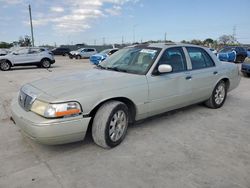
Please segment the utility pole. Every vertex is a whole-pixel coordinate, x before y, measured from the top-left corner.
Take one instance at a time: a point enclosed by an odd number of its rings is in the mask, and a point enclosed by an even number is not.
[[[233,28],[233,36],[232,34],[234,42],[237,42],[236,35],[236,25],[234,25]]]
[[[105,45],[105,37],[103,37],[103,45]]]
[[[164,37],[164,41],[166,44],[167,35],[166,31]]]
[[[31,11],[31,7],[29,4],[29,10],[30,22],[31,30],[32,44],[33,48],[34,46],[34,39],[33,30],[32,17]]]
[[[137,24],[134,24],[133,27],[133,43],[135,43],[135,29],[137,26]]]
[[[124,43],[124,37],[122,35],[122,46]]]

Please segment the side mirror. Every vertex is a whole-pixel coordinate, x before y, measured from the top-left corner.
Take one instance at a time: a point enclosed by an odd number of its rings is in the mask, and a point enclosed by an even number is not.
[[[172,66],[168,64],[161,64],[163,65],[159,65],[158,70],[159,73],[167,73],[172,72]]]

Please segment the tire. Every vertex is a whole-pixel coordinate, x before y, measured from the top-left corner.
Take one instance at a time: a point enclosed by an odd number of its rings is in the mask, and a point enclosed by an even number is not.
[[[81,59],[81,57],[82,56],[78,55],[74,58],[79,59]]]
[[[4,60],[0,61],[0,68],[2,71],[6,71],[10,70],[11,66],[10,62],[7,61],[7,60]]]
[[[73,59],[73,55],[69,55],[69,58],[72,59]]]
[[[209,99],[205,102],[205,105],[210,108],[216,109],[222,107],[226,99],[227,95],[227,89],[226,84],[222,79],[215,87],[212,94]]]
[[[46,68],[50,68],[51,64],[50,60],[48,59],[45,59],[41,60],[41,67]]]
[[[95,143],[100,146],[104,148],[112,148],[118,145],[122,142],[126,135],[128,124],[129,115],[127,106],[123,103],[118,101],[111,101],[104,103],[98,110],[94,118],[92,126],[92,136]]]
[[[242,72],[243,76],[246,77],[250,77],[250,73]]]

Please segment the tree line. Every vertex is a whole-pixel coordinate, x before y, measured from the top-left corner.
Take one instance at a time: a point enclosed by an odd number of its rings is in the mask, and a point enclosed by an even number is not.
[[[218,49],[224,47],[222,46],[231,45],[239,45],[239,44],[233,35],[223,35],[219,37],[218,40],[215,40],[211,38],[208,38],[204,40],[194,39],[190,41],[182,40],[181,43],[192,44],[206,46],[212,48]],[[27,35],[23,36],[25,37],[20,37],[18,41],[15,41],[11,43],[4,42],[0,42],[0,48],[9,48],[17,45],[23,47],[31,46],[31,37]],[[160,42],[173,42],[171,41],[165,41],[160,40],[156,41],[147,41],[151,43]]]
[[[10,48],[17,45],[22,47],[26,47],[31,46],[31,40],[30,36],[26,35],[24,37],[20,36],[18,41],[15,41],[11,43],[4,42],[0,42],[0,48]]]

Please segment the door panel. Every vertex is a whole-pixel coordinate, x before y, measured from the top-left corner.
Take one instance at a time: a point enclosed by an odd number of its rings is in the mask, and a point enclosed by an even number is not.
[[[185,55],[181,47],[173,47],[165,50],[165,51],[159,60],[156,67],[154,71],[154,76],[150,75],[147,77],[149,86],[149,97],[150,115],[153,115],[184,106],[190,103],[192,96],[192,89],[190,79],[190,74],[187,68],[187,63]],[[171,65],[172,69],[172,72],[163,74],[157,74],[158,66],[164,64]]]
[[[150,114],[148,115],[152,115],[168,111],[177,108],[185,106],[189,104],[191,100],[192,96],[191,84],[190,80],[186,78],[190,76],[188,72],[182,72],[180,73],[176,73],[168,74],[157,76],[151,76],[146,79],[148,79],[149,91],[149,100]]]
[[[13,54],[13,55],[12,59],[14,64],[19,64],[28,63],[29,61],[28,55],[29,49],[21,49],[17,51]]]
[[[189,57],[188,56],[188,61],[190,61],[192,70],[190,70],[191,75],[192,79],[191,82],[192,84],[193,102],[200,102],[200,101],[208,99],[211,95],[213,90],[214,85],[219,78],[219,74],[218,69],[210,56],[204,49],[197,47],[186,47],[187,52]]]
[[[216,67],[210,67],[212,68],[208,68],[197,70],[195,70],[191,71],[192,81],[191,80],[192,84],[193,101],[196,102],[208,99],[211,95],[213,90],[214,84],[219,78],[218,72]]]

